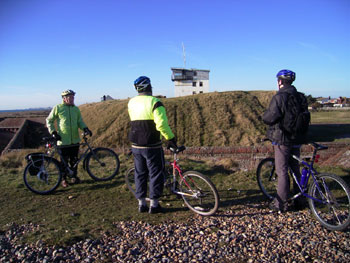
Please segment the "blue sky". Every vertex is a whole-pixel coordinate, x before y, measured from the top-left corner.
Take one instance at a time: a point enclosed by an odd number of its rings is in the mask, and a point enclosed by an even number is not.
[[[350,96],[350,0],[296,0],[290,1],[264,0],[180,0],[174,1],[156,0],[0,0],[0,110],[36,107],[50,107],[61,102],[60,92],[70,88],[77,92],[76,103],[81,104],[99,101],[101,96],[108,94],[114,98],[123,99],[135,96],[133,81],[142,74],[151,78],[155,93],[174,97],[174,86],[171,80],[171,67],[183,67],[182,43],[184,43],[186,54],[186,68],[210,69],[210,91],[253,90],[272,90],[277,89],[275,75],[281,69],[287,68],[296,72],[295,86],[302,92],[316,96]]]

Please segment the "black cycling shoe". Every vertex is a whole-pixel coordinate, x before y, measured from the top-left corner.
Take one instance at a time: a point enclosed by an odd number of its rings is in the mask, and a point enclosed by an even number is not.
[[[148,206],[144,205],[140,205],[142,206],[139,206],[138,210],[140,213],[144,213],[148,211]]]
[[[79,177],[75,177],[71,178],[71,184],[79,184],[81,181]]]
[[[269,203],[268,208],[272,211],[280,213],[283,213],[288,211],[288,208],[282,209],[280,209],[280,208],[276,206],[274,201],[273,201]]]

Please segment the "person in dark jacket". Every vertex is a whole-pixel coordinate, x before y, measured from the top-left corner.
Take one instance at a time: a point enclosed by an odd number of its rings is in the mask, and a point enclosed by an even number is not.
[[[164,183],[164,154],[161,140],[162,136],[168,141],[168,145],[177,149],[175,137],[170,128],[168,122],[165,109],[161,101],[157,98],[152,96],[152,87],[149,77],[142,76],[135,80],[134,85],[139,95],[129,100],[128,109],[131,125],[131,129],[129,135],[129,139],[132,144],[132,152],[134,157],[135,173],[136,196],[139,204],[139,212],[158,213],[163,211],[159,204],[158,199],[162,195]],[[149,178],[149,189],[150,205],[149,210],[146,202],[147,188],[147,182]]]
[[[291,156],[293,155],[300,156],[300,146],[305,140],[305,135],[294,135],[284,131],[281,125],[286,109],[289,94],[297,95],[297,89],[292,84],[295,79],[295,72],[288,70],[282,70],[277,73],[278,91],[273,97],[267,110],[262,117],[265,124],[269,125],[267,136],[272,142],[274,146],[276,172],[278,177],[277,192],[277,196],[269,205],[270,209],[283,212],[287,211],[289,208],[287,201],[290,194],[290,182],[288,172],[288,167],[290,166],[297,178],[300,178],[300,170],[299,163]]]

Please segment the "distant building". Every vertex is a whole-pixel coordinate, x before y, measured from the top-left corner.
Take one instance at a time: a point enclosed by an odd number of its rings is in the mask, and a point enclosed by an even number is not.
[[[104,95],[101,97],[101,101],[114,100],[111,96],[107,95]]]
[[[350,99],[349,99],[345,97],[333,98],[330,97],[326,98],[318,98],[317,102],[323,106],[324,107],[348,107],[348,106],[350,103]]]
[[[179,68],[171,68],[172,72],[172,76],[171,78],[175,85],[175,97],[179,97],[202,93],[209,93],[209,74],[210,70],[191,69]]]

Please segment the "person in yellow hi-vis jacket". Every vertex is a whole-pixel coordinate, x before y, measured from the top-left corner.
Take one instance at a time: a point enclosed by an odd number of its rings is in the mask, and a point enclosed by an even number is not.
[[[132,152],[134,157],[135,173],[136,197],[138,200],[139,212],[159,213],[163,211],[158,201],[163,192],[164,180],[164,154],[161,140],[162,136],[168,141],[168,145],[177,149],[175,136],[169,126],[165,108],[161,101],[157,98],[152,96],[152,88],[150,79],[145,76],[141,76],[134,81],[134,85],[139,95],[129,100],[128,109],[131,125],[131,129],[129,133],[129,139],[132,144]],[[146,202],[148,178],[149,180],[149,188],[150,206],[149,209]]]
[[[88,129],[82,118],[79,108],[74,105],[74,100],[75,92],[72,90],[66,90],[61,93],[63,103],[55,106],[51,111],[49,115],[46,120],[47,127],[50,134],[57,139],[57,144],[64,146],[61,148],[62,156],[67,164],[68,164],[72,167],[78,159],[80,137],[79,134],[79,128],[84,131],[85,134],[91,136],[92,132]],[[77,175],[76,169],[74,169],[74,175],[72,179],[72,183],[77,183],[80,181]],[[63,174],[62,187],[68,187],[65,171]],[[57,130],[55,124],[57,121]]]

